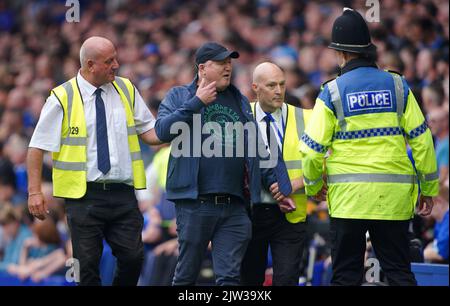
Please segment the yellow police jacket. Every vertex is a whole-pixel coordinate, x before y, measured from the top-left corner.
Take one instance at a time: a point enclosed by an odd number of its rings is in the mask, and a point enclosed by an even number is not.
[[[328,190],[327,198],[330,216],[338,218],[373,219],[378,220],[407,220],[413,216],[418,194],[418,182],[420,182],[422,195],[435,196],[438,192],[438,175],[432,137],[416,100],[406,82],[400,75],[380,70],[374,67],[358,67],[325,84],[317,100],[309,123],[302,138],[301,149],[305,156],[303,160],[305,186],[307,195],[315,195],[323,186],[323,161],[325,153],[330,150],[325,167]],[[411,147],[417,173],[407,155],[407,144]]]

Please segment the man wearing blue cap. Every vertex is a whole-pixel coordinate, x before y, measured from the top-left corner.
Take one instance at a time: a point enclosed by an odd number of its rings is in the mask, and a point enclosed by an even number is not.
[[[251,136],[237,128],[230,138],[220,132],[225,130],[228,123],[234,124],[239,123],[253,125],[256,134],[258,129],[254,122],[249,102],[231,82],[232,65],[231,60],[239,57],[238,52],[228,50],[215,42],[208,42],[199,48],[195,55],[197,74],[191,85],[172,87],[161,104],[156,124],[156,133],[162,141],[167,142],[181,138],[192,145],[182,149],[182,153],[177,152],[178,146],[173,142],[169,161],[167,179],[167,198],[175,202],[179,245],[179,257],[173,281],[173,285],[194,285],[208,245],[211,242],[214,269],[217,285],[238,285],[240,281],[240,265],[251,236],[251,224],[246,209],[250,200],[254,202],[259,202],[261,178],[266,188],[276,181],[270,170],[261,176],[258,157],[250,157],[247,151],[241,156],[237,152],[243,143],[246,149]],[[220,152],[209,157],[204,151],[211,146],[210,139],[214,138],[214,152]],[[181,127],[189,127],[191,133],[184,135],[174,128],[177,124]],[[214,125],[220,127],[210,136],[204,133]],[[201,142],[196,143],[196,137],[199,133]],[[195,154],[202,147],[202,154]],[[237,154],[226,155],[231,151]],[[217,149],[216,140],[220,143]]]

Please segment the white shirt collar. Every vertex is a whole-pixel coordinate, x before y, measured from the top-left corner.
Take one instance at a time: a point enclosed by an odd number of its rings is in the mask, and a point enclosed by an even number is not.
[[[77,80],[82,96],[89,97],[90,97],[95,94],[97,87],[96,87],[90,83],[81,75],[80,70],[77,75]],[[101,86],[100,87],[105,93],[106,91],[109,83],[108,83]]]
[[[258,100],[256,103],[256,121],[259,122],[263,122],[266,115],[266,114],[262,109]],[[283,103],[282,108],[278,108],[275,112],[271,113],[272,116],[276,122],[281,122],[282,117],[280,116],[283,116],[285,112],[284,110],[286,107],[285,103]]]

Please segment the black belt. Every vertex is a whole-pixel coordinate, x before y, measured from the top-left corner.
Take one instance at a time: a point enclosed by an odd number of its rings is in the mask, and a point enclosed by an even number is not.
[[[229,204],[233,202],[241,202],[242,200],[241,198],[230,194],[203,194],[198,196],[198,200],[212,203],[217,204]]]
[[[134,187],[126,184],[124,183],[109,183],[91,182],[87,182],[87,188],[91,190],[101,190],[120,191],[129,191],[134,189]]]
[[[257,203],[252,205],[252,209],[275,209],[279,210],[279,208],[278,203],[269,204],[267,203]]]

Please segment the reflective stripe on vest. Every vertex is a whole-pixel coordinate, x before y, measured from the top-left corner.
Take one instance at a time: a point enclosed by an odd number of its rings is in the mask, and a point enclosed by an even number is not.
[[[428,128],[426,121],[424,121],[421,125],[417,127],[412,130],[411,131],[408,135],[409,139],[413,139],[425,133]]]
[[[391,73],[392,76],[394,80],[394,84],[396,97],[397,106],[396,110],[398,119],[398,125],[401,126],[401,119],[403,115],[404,103],[404,92],[402,80],[400,75]]]
[[[424,174],[418,171],[417,173],[420,181],[432,181],[438,179],[439,179],[439,175],[438,171],[432,173]]]
[[[290,169],[302,169],[302,160],[288,160],[290,161],[285,161],[286,168],[289,170]]]
[[[130,152],[132,163],[133,177],[133,181],[135,189],[146,189],[146,183],[144,163],[142,159],[139,142],[137,135],[135,124],[133,117],[135,96],[135,88],[129,80],[118,77],[116,77],[114,82],[112,83],[115,88],[119,94],[121,98],[122,102],[126,101],[129,103],[124,103],[125,112],[127,115],[127,124],[128,144]]]
[[[74,94],[72,85],[70,81],[63,84],[62,85],[62,86],[65,90],[67,94],[67,99],[68,105],[67,107],[68,119],[69,125],[71,121],[71,117],[73,101]],[[70,133],[69,134],[70,136]]]
[[[87,137],[67,137],[61,139],[61,144],[65,145],[74,146],[86,146],[87,144]]]
[[[299,149],[302,133],[303,135],[306,122],[305,119],[305,110],[286,104],[287,108],[286,133],[287,136],[283,144],[283,158],[287,168],[290,180],[302,177],[302,155]],[[287,221],[291,223],[303,222],[306,218],[306,206],[307,198],[305,194],[305,189],[301,188],[290,195],[290,197],[295,203],[297,209],[291,213],[285,214]]]
[[[314,185],[318,183],[318,182],[322,180],[322,177],[317,178],[319,179],[311,180],[304,176],[303,179],[304,177],[304,182],[308,185]]]
[[[120,88],[123,92],[126,97],[132,111],[134,108],[134,96],[133,94],[133,99],[132,101],[130,93],[124,81],[119,77],[115,77],[115,81],[116,83]],[[114,86],[114,83],[113,84]]]
[[[347,125],[345,119],[342,103],[342,102],[337,84],[337,79],[334,79],[328,83],[328,87],[330,92],[332,102],[334,106],[336,113],[336,114],[341,131],[344,132],[347,130]]]
[[[327,184],[346,183],[357,183],[361,182],[366,183],[417,183],[417,178],[415,175],[393,174],[385,174],[363,173],[352,173],[348,174],[343,174],[327,175]]]
[[[135,126],[128,126],[127,129],[127,134],[130,135],[137,135],[137,132]]]
[[[137,152],[130,152],[132,162],[133,161],[142,160],[141,152],[139,151],[135,151]]]
[[[404,134],[403,130],[399,127],[388,127],[384,128],[378,128],[361,130],[344,132],[336,132],[333,139],[347,140],[350,139],[357,139],[370,137],[381,136],[387,136],[404,135]]]
[[[297,133],[300,142],[303,133],[305,129],[304,118],[302,109],[296,107],[295,110],[296,123]]]
[[[305,133],[302,136],[301,140],[310,148],[315,151],[319,153],[324,153],[327,151],[327,147],[324,146],[316,142],[310,137]]]
[[[86,171],[86,163],[82,162],[67,162],[63,161],[53,160],[53,167],[56,169],[64,170],[79,171]]]
[[[70,128],[71,117],[72,111],[73,98],[74,94],[73,89],[71,82],[66,82],[61,86],[66,90],[67,96],[67,104],[68,102],[67,111],[68,120],[69,126],[69,130]],[[66,138],[62,139],[61,140],[61,144],[79,146],[88,144],[87,143],[87,138],[85,137],[70,137],[70,130]]]

